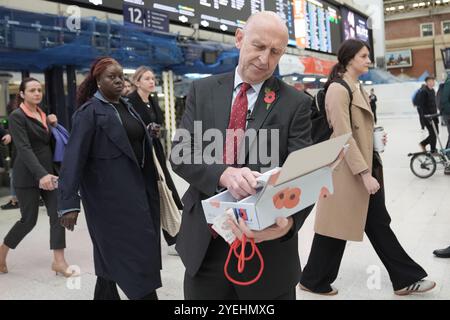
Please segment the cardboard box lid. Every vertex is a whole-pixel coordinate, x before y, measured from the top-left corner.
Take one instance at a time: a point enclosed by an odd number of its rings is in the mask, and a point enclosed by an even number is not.
[[[275,186],[279,185],[306,174],[331,164],[337,159],[344,146],[352,134],[348,133],[337,137],[291,153],[286,160],[283,166],[282,166],[280,174],[276,181]]]

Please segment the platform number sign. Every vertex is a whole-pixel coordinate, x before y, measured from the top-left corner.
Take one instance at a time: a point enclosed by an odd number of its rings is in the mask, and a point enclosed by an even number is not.
[[[151,10],[142,6],[139,6],[127,4],[124,3],[123,8],[123,16],[125,25],[131,25],[136,26],[147,29],[152,30],[163,32],[169,32],[169,15],[166,13],[159,10]]]
[[[131,24],[139,26],[145,28],[145,17],[146,9],[143,7],[134,6],[125,4],[123,6],[123,13],[124,23],[127,24]]]

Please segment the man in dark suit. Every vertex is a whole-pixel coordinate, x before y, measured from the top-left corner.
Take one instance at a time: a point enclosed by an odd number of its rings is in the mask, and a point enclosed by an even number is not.
[[[288,218],[278,219],[276,224],[262,231],[251,231],[251,235],[257,243],[264,260],[264,270],[260,279],[254,284],[247,286],[234,285],[224,277],[224,266],[229,250],[228,244],[214,233],[206,222],[201,201],[227,188],[236,199],[241,199],[256,192],[256,178],[261,170],[270,167],[281,166],[290,152],[310,146],[310,98],[272,76],[275,69],[287,46],[288,40],[287,28],[282,19],[272,12],[261,12],[250,17],[244,29],[236,30],[236,45],[240,52],[239,64],[235,72],[211,77],[193,82],[186,103],[186,110],[175,138],[171,156],[172,167],[176,173],[191,184],[183,199],[184,206],[183,217],[176,248],[186,268],[184,284],[185,299],[295,299],[295,289],[300,277],[301,269],[298,252],[298,240],[297,233],[310,211],[310,207]],[[203,154],[208,142],[198,143],[199,137],[194,136],[194,121],[201,121],[201,134],[210,129],[221,130],[223,141],[214,141],[220,146],[225,145],[225,164],[222,156],[215,156],[220,160],[212,164],[202,158],[201,163],[192,163],[191,154]],[[256,140],[250,141],[248,150],[244,147],[244,153],[239,152],[239,159],[245,154],[245,163],[237,164],[237,156],[224,137],[227,129],[240,129],[257,131]],[[232,258],[229,267],[232,278],[245,281],[255,278],[260,266],[258,259],[247,260],[243,274],[237,274],[236,259]],[[271,154],[272,162],[267,165],[259,155],[253,162],[253,148],[262,144],[276,145],[275,154]],[[234,224],[234,232],[238,235],[249,230]],[[277,141],[270,133],[276,130],[280,133]],[[264,128],[270,132],[266,138],[262,133]]]

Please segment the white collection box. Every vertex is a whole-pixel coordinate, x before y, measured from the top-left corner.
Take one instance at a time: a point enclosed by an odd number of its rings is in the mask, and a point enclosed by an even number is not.
[[[272,169],[258,178],[258,183],[261,187],[257,189],[257,193],[239,201],[233,198],[228,190],[202,201],[202,204],[207,222],[213,224],[215,218],[224,214],[226,210],[233,209],[235,215],[243,218],[250,229],[255,230],[262,230],[274,224],[278,216],[288,217],[313,204],[321,197],[325,197],[334,192],[332,177],[332,172],[343,158],[347,147],[346,143],[352,134],[349,133],[291,153],[281,168]]]

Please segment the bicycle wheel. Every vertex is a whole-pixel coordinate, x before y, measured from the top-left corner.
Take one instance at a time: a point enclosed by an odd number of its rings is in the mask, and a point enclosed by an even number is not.
[[[435,172],[437,167],[436,161],[432,155],[423,153],[425,154],[417,154],[412,157],[410,163],[410,168],[413,174],[418,177],[421,178],[428,178],[432,176]]]

